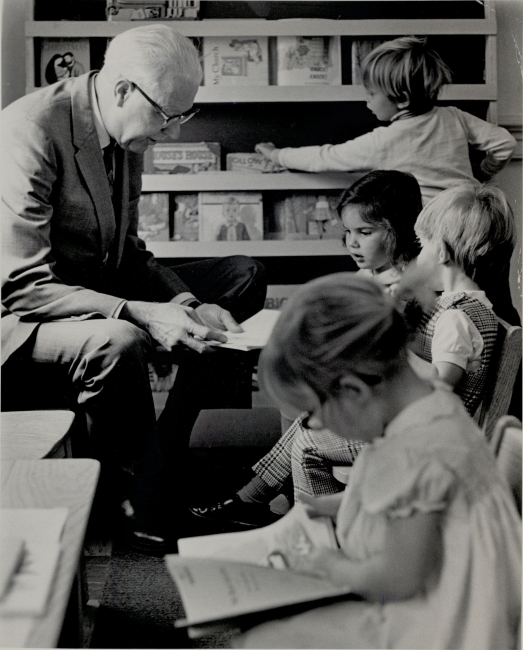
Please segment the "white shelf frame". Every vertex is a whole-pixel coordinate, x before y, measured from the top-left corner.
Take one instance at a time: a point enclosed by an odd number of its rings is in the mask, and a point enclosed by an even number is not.
[[[397,19],[353,20],[311,19],[268,20],[258,19],[208,19],[200,21],[164,21],[181,33],[189,37],[220,36],[274,36],[285,35],[318,36],[344,35],[349,36],[366,36],[370,35],[397,36],[408,34],[431,35],[496,35],[496,23],[493,11],[487,9],[485,19]],[[139,25],[158,22],[152,21],[28,21],[26,25],[26,37],[105,37],[110,38]]]
[[[229,191],[267,191],[274,190],[303,191],[316,190],[323,191],[344,189],[360,178],[362,174],[336,173],[324,173],[318,174],[294,172],[270,173],[242,173],[223,171],[209,172],[194,174],[146,174],[142,176],[143,183],[142,190],[146,192],[170,192]]]
[[[347,251],[343,246],[341,240],[330,239],[326,240],[312,239],[308,240],[273,240],[230,242],[178,242],[174,241],[160,242],[150,241],[146,243],[147,248],[158,258],[197,258],[220,257],[242,254],[253,257],[303,257],[336,256],[347,255]]]

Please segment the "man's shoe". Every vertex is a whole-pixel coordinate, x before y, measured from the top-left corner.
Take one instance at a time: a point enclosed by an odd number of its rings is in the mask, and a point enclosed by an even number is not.
[[[168,546],[166,541],[164,538],[147,534],[142,532],[134,531],[129,535],[129,548],[136,552],[155,557],[163,557],[168,551]]]
[[[241,500],[237,494],[232,498],[204,507],[190,507],[189,509],[192,514],[202,518],[221,523],[227,523],[234,524],[250,528],[259,528],[273,523],[281,517],[272,512],[268,504],[247,503]]]

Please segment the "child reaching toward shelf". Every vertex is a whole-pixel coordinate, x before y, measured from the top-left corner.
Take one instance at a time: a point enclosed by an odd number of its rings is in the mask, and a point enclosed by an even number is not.
[[[473,416],[484,394],[486,378],[497,335],[497,319],[485,294],[475,281],[475,277],[497,276],[499,266],[509,260],[515,243],[514,219],[508,201],[499,189],[487,186],[475,188],[469,186],[452,188],[440,194],[427,205],[416,220],[415,229],[424,246],[417,263],[428,271],[435,287],[442,286],[444,291],[432,309],[425,313],[415,335],[415,349],[421,358],[411,355],[416,368],[428,366],[453,388]],[[230,499],[200,509],[200,516],[247,525],[262,525],[273,518],[268,504],[281,492],[288,494],[294,491],[294,499],[338,492],[342,487],[332,474],[331,465],[352,465],[362,445],[355,440],[348,443],[326,429],[320,438],[307,428],[304,416],[299,416],[270,451],[253,466],[254,477]]]
[[[310,513],[335,515],[339,550],[318,549],[301,558],[294,570],[327,578],[336,584],[347,585],[365,600],[336,603],[254,627],[235,640],[234,647],[259,648],[455,648],[477,650],[515,647],[521,608],[521,521],[506,483],[499,473],[492,452],[460,400],[449,390],[419,378],[408,363],[406,323],[393,301],[377,283],[356,274],[344,273],[319,278],[305,285],[288,301],[260,359],[260,378],[276,403],[309,412],[309,426],[320,438],[325,427],[347,441],[356,435],[366,444],[356,460],[345,494],[308,500]]]
[[[384,43],[373,50],[363,61],[362,78],[367,94],[367,106],[379,120],[391,123],[344,143],[279,149],[272,143],[260,143],[254,148],[275,163],[286,168],[311,172],[344,171],[365,172],[377,169],[394,169],[414,174],[420,185],[424,204],[441,191],[458,184],[479,182],[474,178],[469,155],[469,145],[485,153],[480,169],[483,181],[492,177],[508,163],[515,149],[516,141],[506,130],[478,118],[455,107],[435,107],[440,87],[451,82],[451,73],[438,54],[427,46],[424,40],[413,37],[403,37]]]

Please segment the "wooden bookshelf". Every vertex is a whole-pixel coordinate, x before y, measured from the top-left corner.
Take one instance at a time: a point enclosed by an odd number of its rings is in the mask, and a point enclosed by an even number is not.
[[[484,18],[376,19],[346,20],[320,19],[207,19],[196,21],[165,21],[187,37],[226,36],[290,36],[395,37],[410,34],[425,36],[485,36],[485,82],[452,84],[443,89],[441,99],[445,101],[488,101],[490,121],[495,122],[497,117],[496,17],[493,2],[485,4]],[[285,172],[279,174],[235,173],[223,171],[176,175],[143,175],[144,192],[196,192],[205,191],[320,192],[339,191],[349,186],[361,174],[313,174]],[[223,105],[278,103],[283,104],[348,103],[365,101],[365,89],[359,85],[321,86],[201,86],[194,103],[209,105],[205,112],[223,110]],[[241,254],[263,257],[337,256],[345,254],[340,242],[332,240],[269,241],[243,242],[148,242],[147,246],[159,257],[176,258],[208,257]],[[27,92],[35,91],[35,38],[111,38],[127,30],[147,23],[147,21],[120,22],[116,21],[34,21],[33,0],[27,0],[28,18],[25,26],[26,44]]]

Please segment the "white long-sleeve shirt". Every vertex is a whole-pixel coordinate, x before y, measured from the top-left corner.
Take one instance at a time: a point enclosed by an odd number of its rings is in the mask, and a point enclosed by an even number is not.
[[[288,168],[312,172],[338,171],[367,172],[374,170],[397,170],[412,173],[419,182],[424,203],[443,190],[465,182],[479,184],[473,176],[468,149],[469,145],[487,154],[480,167],[488,178],[501,170],[509,161],[515,149],[516,141],[507,130],[480,119],[455,107],[436,107],[427,113],[396,120],[386,127],[379,127],[368,133],[342,144],[278,149],[273,152],[273,161]]]

